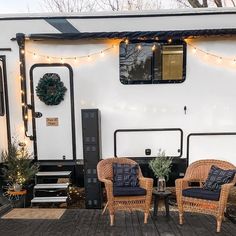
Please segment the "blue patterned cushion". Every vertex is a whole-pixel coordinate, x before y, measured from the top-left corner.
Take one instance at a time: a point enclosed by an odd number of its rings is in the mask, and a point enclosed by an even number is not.
[[[138,165],[125,164],[113,163],[113,185],[117,187],[137,187],[139,186],[138,175],[139,170]]]
[[[218,201],[220,196],[220,190],[216,191],[204,190],[206,189],[198,188],[189,188],[182,191],[183,196],[188,197],[196,198],[200,199],[204,199],[209,200]]]
[[[234,169],[229,170],[225,170],[213,165],[210,170],[208,176],[208,177],[203,187],[203,189],[212,191],[216,191],[220,190],[222,184],[230,183],[233,179],[235,175],[236,170]]]
[[[146,195],[146,190],[140,187],[117,187],[113,186],[113,196],[141,196]]]

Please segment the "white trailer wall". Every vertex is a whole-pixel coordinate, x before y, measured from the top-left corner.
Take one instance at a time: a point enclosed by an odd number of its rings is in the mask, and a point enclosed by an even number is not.
[[[230,64],[218,63],[210,58],[206,58],[199,52],[193,53],[190,46],[187,50],[187,69],[186,81],[181,84],[127,85],[121,84],[119,80],[119,49],[117,47],[107,52],[103,57],[98,56],[90,60],[86,60],[75,62],[69,60],[64,62],[72,65],[74,73],[75,104],[77,144],[77,158],[82,159],[82,143],[80,109],[85,108],[97,108],[101,110],[102,118],[102,140],[103,158],[114,156],[113,134],[116,129],[167,128],[181,128],[184,132],[184,152],[183,157],[186,157],[186,137],[189,133],[200,132],[232,132],[236,130],[236,109],[235,79],[236,69]],[[53,43],[39,42],[27,42],[26,47],[28,51],[43,55],[61,57],[87,55],[94,52],[98,52],[114,43],[118,45],[119,41],[115,41],[85,41],[81,42],[69,41],[65,42],[55,41]],[[198,40],[193,40],[190,42],[203,50],[227,57],[233,57],[236,44],[236,38],[213,38]],[[32,54],[27,56],[27,71],[35,63],[42,62],[46,62],[46,58],[41,58],[33,59]],[[206,157],[212,156],[209,148],[209,153],[206,152]],[[187,114],[184,113],[184,106],[187,106]],[[190,158],[190,163],[198,157]],[[235,159],[231,158],[228,160],[235,163]],[[234,142],[234,138],[232,140],[228,142]],[[59,59],[54,62],[60,62]]]

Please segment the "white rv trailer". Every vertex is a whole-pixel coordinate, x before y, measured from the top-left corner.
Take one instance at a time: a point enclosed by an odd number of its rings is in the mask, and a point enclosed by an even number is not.
[[[27,143],[28,148],[33,151],[37,161],[48,163],[70,163],[78,164],[83,158],[83,146],[81,116],[81,109],[99,109],[101,116],[101,134],[102,158],[123,156],[147,160],[151,156],[155,156],[159,149],[165,150],[166,155],[190,162],[206,158],[213,158],[230,161],[235,164],[236,136],[236,9],[192,9],[190,10],[167,10],[151,12],[142,12],[71,14],[38,14],[0,15],[1,36],[0,41],[1,72],[0,91],[0,150],[6,150],[12,136]],[[39,99],[36,91],[40,78],[53,73],[63,82],[67,90],[64,95],[64,100],[57,105],[47,105]]]

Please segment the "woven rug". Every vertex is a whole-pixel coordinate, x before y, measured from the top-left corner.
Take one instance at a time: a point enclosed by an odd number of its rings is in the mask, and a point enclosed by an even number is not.
[[[2,215],[2,219],[60,219],[61,217],[64,213],[66,209],[62,209],[44,208],[15,208],[3,216]]]

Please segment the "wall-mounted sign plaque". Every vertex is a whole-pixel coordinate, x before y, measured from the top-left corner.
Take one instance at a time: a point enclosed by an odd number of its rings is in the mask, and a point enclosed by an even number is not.
[[[59,126],[59,119],[55,117],[56,118],[46,118],[46,125],[49,126]]]

